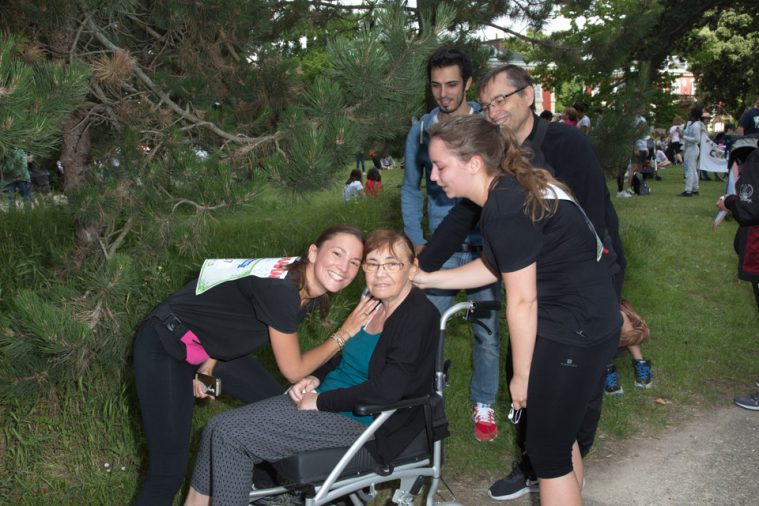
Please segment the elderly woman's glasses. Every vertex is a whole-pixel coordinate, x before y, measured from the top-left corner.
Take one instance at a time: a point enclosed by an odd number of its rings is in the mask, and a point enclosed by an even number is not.
[[[387,272],[396,272],[402,269],[405,263],[399,262],[389,262],[381,264],[374,262],[364,262],[362,265],[364,272],[377,272],[381,267]]]
[[[487,114],[492,107],[498,107],[502,105],[509,97],[525,89],[528,85],[523,85],[525,86],[520,87],[509,93],[499,95],[493,98],[491,102],[487,104],[482,106],[482,111]]]

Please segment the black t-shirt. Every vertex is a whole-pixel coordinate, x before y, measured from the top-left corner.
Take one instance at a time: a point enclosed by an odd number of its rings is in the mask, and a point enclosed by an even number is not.
[[[246,355],[269,343],[269,326],[283,333],[294,333],[312,305],[301,308],[298,288],[288,276],[284,279],[273,279],[248,276],[239,279],[222,283],[198,295],[194,294],[197,280],[191,282],[171,296],[165,303],[169,305],[173,313],[191,330],[196,334],[207,353],[214,359],[229,360]]]
[[[615,293],[607,270],[596,259],[597,250],[595,234],[590,229],[579,207],[573,202],[560,200],[555,214],[534,224],[523,211],[525,192],[512,176],[503,176],[490,194],[482,212],[480,223],[484,241],[483,260],[496,274],[513,272],[537,262],[538,318],[538,335],[556,342],[585,347],[592,346],[617,335],[622,322]]]

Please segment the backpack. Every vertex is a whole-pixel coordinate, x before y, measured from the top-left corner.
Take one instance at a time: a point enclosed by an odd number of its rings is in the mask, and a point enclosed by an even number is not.
[[[646,184],[644,175],[641,172],[637,172],[634,177],[632,183],[632,187],[636,194],[643,196],[644,195],[649,195],[651,191],[647,184]]]
[[[759,225],[759,188],[759,149],[754,149],[745,159],[740,168],[740,175],[735,185],[737,200],[736,205],[731,208],[732,213],[737,222],[743,226],[754,226]]]

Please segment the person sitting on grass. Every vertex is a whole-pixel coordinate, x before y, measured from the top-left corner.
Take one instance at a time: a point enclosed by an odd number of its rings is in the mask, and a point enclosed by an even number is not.
[[[662,149],[657,149],[655,154],[656,158],[656,162],[657,168],[661,168],[666,167],[672,163],[668,158],[665,153]]]
[[[362,266],[370,296],[363,297],[376,305],[374,316],[342,349],[342,358],[327,365],[334,367],[324,376],[309,376],[293,385],[286,394],[219,414],[210,421],[204,431],[186,504],[190,506],[205,505],[248,505],[254,465],[264,461],[273,462],[305,451],[351,445],[372,421],[371,417],[358,418],[351,413],[357,404],[386,404],[406,398],[433,393],[434,364],[438,339],[439,313],[422,291],[413,287],[411,281],[418,269],[413,246],[407,236],[392,230],[382,229],[374,232],[367,238]],[[381,463],[387,463],[399,454],[426,426],[423,407],[397,411],[376,433],[374,442],[368,447]]]
[[[345,202],[356,201],[365,195],[362,183],[362,174],[360,170],[355,169],[351,171],[348,179],[347,179],[343,189],[343,201]]]
[[[380,172],[377,168],[374,167],[369,170],[367,174],[366,189],[365,189],[367,196],[375,197],[379,195],[383,188],[382,184],[382,180]]]

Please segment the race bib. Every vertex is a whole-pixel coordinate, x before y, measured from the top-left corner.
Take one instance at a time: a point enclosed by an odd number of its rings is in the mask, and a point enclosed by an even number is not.
[[[293,257],[270,258],[252,259],[208,259],[204,261],[197,282],[195,293],[199,295],[213,287],[225,282],[248,276],[254,276],[262,278],[283,279],[287,276],[286,266],[298,260],[301,257]]]

